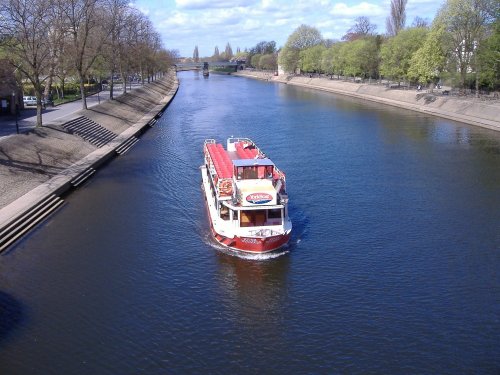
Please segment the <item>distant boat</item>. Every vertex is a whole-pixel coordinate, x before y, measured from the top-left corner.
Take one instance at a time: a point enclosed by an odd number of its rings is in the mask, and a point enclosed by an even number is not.
[[[227,151],[213,139],[207,139],[204,143],[204,164],[201,168],[202,180],[202,188],[204,193],[212,231],[214,238],[222,245],[237,250],[254,253],[263,253],[275,250],[288,243],[292,228],[292,223],[288,216],[288,196],[286,191],[285,176],[263,152],[248,138],[228,138],[227,143]]]

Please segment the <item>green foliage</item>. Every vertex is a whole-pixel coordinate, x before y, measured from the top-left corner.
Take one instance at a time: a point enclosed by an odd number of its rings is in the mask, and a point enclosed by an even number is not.
[[[334,47],[337,45],[333,45],[333,46],[329,48],[325,48],[322,53],[321,58],[320,67],[321,65],[321,71],[327,74],[332,75],[335,73],[334,58],[335,52],[336,54],[336,50]]]
[[[253,66],[255,68],[260,69],[260,60],[262,56],[261,54],[256,54],[251,57],[251,66]]]
[[[376,77],[378,74],[378,47],[376,38],[372,37],[364,37],[366,38],[354,40],[345,44],[344,48],[345,62],[344,74],[353,76],[354,77],[358,76],[367,77]]]
[[[480,74],[481,85],[494,89],[500,87],[500,20],[497,19],[492,30],[491,34],[480,47],[478,53],[479,70]]]
[[[410,61],[410,66],[408,70],[408,77],[412,80],[424,83],[434,81],[439,77],[445,66],[446,62],[446,55],[444,43],[445,37],[445,32],[443,27],[434,27],[427,36],[423,44],[413,55]]]
[[[332,64],[334,68],[334,72],[338,75],[343,75],[346,68],[346,56],[348,51],[349,43],[343,42],[345,43],[339,43],[331,47],[333,51],[333,59]]]
[[[286,72],[295,72],[296,70],[299,66],[299,50],[296,50],[285,46],[281,51],[278,59],[279,63],[283,68]]]
[[[408,78],[408,72],[413,54],[422,46],[428,32],[426,29],[418,27],[403,30],[393,37],[388,39],[382,44],[380,52],[381,61],[380,66],[380,74],[386,77],[399,80]]]
[[[261,56],[259,63],[260,67],[260,69],[269,70],[276,70],[277,68],[277,58],[275,53],[270,53],[272,54],[266,54]]]
[[[450,55],[454,54],[457,67],[460,72],[462,86],[466,84],[467,73],[472,69],[475,70],[476,56],[476,49],[481,47],[482,42],[486,39],[488,30],[495,19],[498,19],[498,14],[500,7],[500,1],[496,0],[447,0],[440,9],[434,21],[434,25],[442,27],[450,34],[450,41],[448,45],[448,51]]]
[[[322,45],[317,45],[306,49],[299,52],[300,61],[301,63],[301,70],[305,72],[317,72],[321,71],[321,67],[322,55],[326,48]]]
[[[248,53],[246,51],[248,57],[247,59],[247,63],[251,63],[252,59],[254,55],[263,55],[274,54],[276,51],[276,45],[275,41],[271,41],[269,42],[265,41],[261,41],[251,48],[250,49]],[[258,65],[258,63],[256,60],[256,64]],[[252,66],[257,66],[253,64],[252,64]]]

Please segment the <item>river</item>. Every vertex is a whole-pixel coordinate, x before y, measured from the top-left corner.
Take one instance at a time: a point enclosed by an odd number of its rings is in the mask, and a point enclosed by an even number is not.
[[[207,79],[194,72],[179,73],[180,91],[157,125],[146,133],[130,152],[111,161],[84,186],[67,197],[64,207],[0,258],[0,374],[165,374],[212,373],[234,374],[333,373],[498,373],[500,369],[500,133],[396,108],[302,88],[214,74]],[[251,137],[286,174],[294,230],[290,245],[274,254],[263,256],[237,256],[216,246],[211,239],[200,187],[203,139],[212,138],[223,141],[229,136]]]

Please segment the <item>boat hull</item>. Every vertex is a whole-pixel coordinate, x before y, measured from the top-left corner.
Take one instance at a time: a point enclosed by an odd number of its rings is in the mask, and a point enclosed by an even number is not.
[[[277,250],[287,244],[290,238],[290,234],[285,234],[267,237],[240,237],[236,236],[233,238],[228,238],[217,233],[211,226],[213,237],[222,245],[231,249],[245,252],[256,253],[265,253]]]

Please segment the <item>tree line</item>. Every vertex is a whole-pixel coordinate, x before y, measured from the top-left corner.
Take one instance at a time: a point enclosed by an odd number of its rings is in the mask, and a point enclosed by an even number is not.
[[[279,63],[286,72],[320,73],[340,77],[386,79],[398,82],[410,82],[424,84],[437,83],[441,80],[446,80],[455,86],[465,88],[481,88],[498,89],[500,85],[500,39],[499,0],[448,0],[444,2],[432,23],[417,17],[411,27],[405,27],[406,18],[404,8],[407,0],[391,0],[391,11],[386,24],[387,33],[383,36],[375,32],[376,26],[371,24],[368,17],[359,17],[339,42],[325,40],[316,28],[305,25],[298,27],[288,38],[286,43],[279,53]]]
[[[149,81],[168,69],[178,52],[163,49],[160,36],[155,30],[150,20],[142,13],[129,5],[127,0],[0,0],[0,57],[7,60],[21,80],[26,79],[32,84],[37,98],[37,127],[42,125],[41,110],[43,97],[49,97],[55,79],[59,81],[63,87],[67,80],[74,77],[78,79],[83,109],[87,108],[84,83],[91,77],[110,77],[110,97],[113,98],[114,77],[120,76],[125,90],[129,77],[135,76],[144,81]]]

